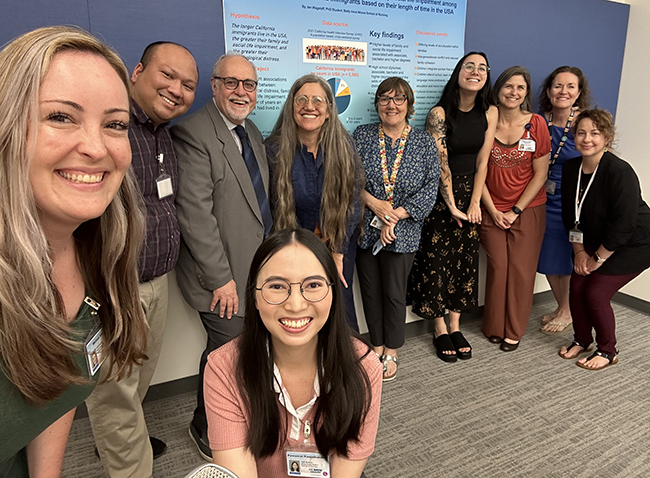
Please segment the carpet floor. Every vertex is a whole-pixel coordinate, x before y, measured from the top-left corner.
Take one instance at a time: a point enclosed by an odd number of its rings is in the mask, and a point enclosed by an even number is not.
[[[481,321],[476,318],[463,319],[462,330],[473,347],[473,359],[446,364],[436,357],[430,334],[409,338],[399,352],[400,364],[397,380],[384,384],[380,423],[375,450],[366,467],[367,478],[424,477],[585,477],[650,477],[650,402],[648,398],[648,356],[650,344],[650,321],[648,316],[615,303],[618,346],[620,350],[619,364],[598,372],[584,370],[557,355],[558,348],[571,342],[572,333],[548,337],[539,332],[541,314],[550,312],[551,302],[534,305],[527,331],[518,350],[506,354],[487,341],[480,331]],[[150,434],[164,440],[168,446],[166,453],[154,462],[154,477],[159,478],[183,478],[190,470],[203,463],[188,435],[188,427],[195,404],[195,394],[185,394],[144,404]],[[67,478],[100,478],[105,476],[100,462],[93,452],[94,444],[89,424],[87,418],[75,420],[67,449],[63,475]]]

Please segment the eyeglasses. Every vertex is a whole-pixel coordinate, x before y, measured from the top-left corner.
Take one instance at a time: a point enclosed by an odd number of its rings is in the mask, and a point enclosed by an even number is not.
[[[307,106],[311,102],[314,108],[318,109],[328,104],[327,100],[319,96],[315,96],[310,98],[305,95],[299,95],[294,98],[294,102],[295,106],[302,107]]]
[[[462,65],[463,68],[468,72],[473,72],[477,70],[480,74],[488,74],[486,73],[491,70],[486,66],[481,64],[477,66],[472,62],[467,62]]]
[[[400,106],[401,105],[405,102],[407,98],[406,95],[399,95],[392,97],[385,95],[381,95],[378,100],[379,104],[383,106],[385,106],[389,105],[390,101],[392,100],[396,106]]]
[[[234,77],[223,77],[213,76],[214,79],[222,80],[226,89],[231,90],[236,90],[241,82],[245,91],[252,92],[256,90],[258,83],[257,81],[250,79],[240,80]]]
[[[255,289],[261,292],[262,298],[268,303],[272,305],[280,305],[290,298],[292,290],[292,285],[299,285],[301,294],[304,299],[310,302],[319,302],[326,298],[333,283],[327,281],[324,277],[317,276],[313,277],[309,277],[300,282],[291,283],[283,279],[271,278],[264,282],[261,287]]]

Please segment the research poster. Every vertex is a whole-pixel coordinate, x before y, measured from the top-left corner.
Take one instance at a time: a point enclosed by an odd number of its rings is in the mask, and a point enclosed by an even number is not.
[[[391,76],[401,76],[409,82],[415,93],[415,117],[411,123],[422,128],[427,113],[437,100],[457,61],[464,53],[464,39],[466,0],[274,0],[249,0],[245,1],[224,0],[225,41],[227,49],[240,52],[252,60],[258,70],[259,82],[256,108],[251,117],[266,137],[270,133],[294,81],[302,75],[310,73],[323,77],[332,88],[341,121],[351,133],[358,125],[378,120],[373,103],[375,90],[382,80]]]

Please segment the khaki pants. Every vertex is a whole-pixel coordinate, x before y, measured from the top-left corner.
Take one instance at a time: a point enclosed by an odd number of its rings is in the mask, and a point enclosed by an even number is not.
[[[95,390],[86,401],[92,430],[99,453],[107,474],[111,478],[146,478],[152,476],[153,458],[148,432],[143,413],[142,404],[156,367],[161,348],[168,307],[168,274],[139,285],[140,298],[149,326],[147,349],[148,360],[138,367],[134,367],[132,374],[119,381],[114,380],[97,386]],[[108,367],[102,367],[100,380],[104,378]]]

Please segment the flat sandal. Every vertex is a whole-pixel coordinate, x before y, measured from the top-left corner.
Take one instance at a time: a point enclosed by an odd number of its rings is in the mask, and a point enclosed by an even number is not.
[[[562,356],[561,350],[558,351],[558,355],[562,358],[566,360],[573,360],[578,358],[581,354],[589,352],[593,350],[593,348],[592,344],[587,345],[586,347],[574,340],[567,348],[565,352],[565,354],[569,352],[572,348],[577,346],[579,347],[583,347],[583,350],[576,355],[575,356],[567,357],[563,355]]]
[[[590,355],[584,363],[576,362],[576,365],[584,369],[589,370],[602,370],[610,365],[614,365],[618,363],[618,351],[614,354],[607,354],[598,350],[597,350],[591,355]],[[585,364],[597,356],[599,356],[607,359],[608,363],[600,367],[594,368],[585,366],[587,365]]]
[[[398,357],[386,354],[382,356],[383,372],[382,377],[382,381],[385,382],[391,381],[395,379],[397,374],[397,368],[399,363],[397,358]],[[395,373],[389,376],[384,375],[387,370],[387,365],[389,361],[393,361],[395,363],[396,367]]]

